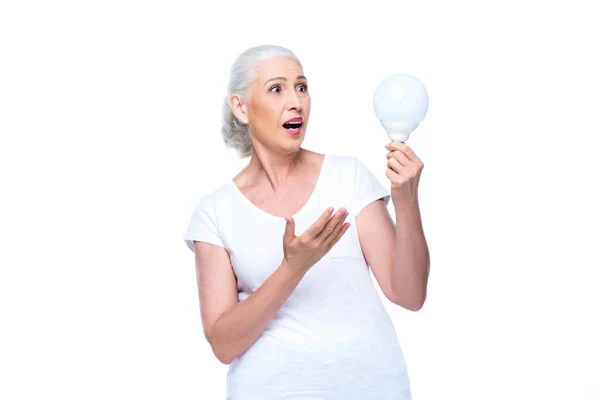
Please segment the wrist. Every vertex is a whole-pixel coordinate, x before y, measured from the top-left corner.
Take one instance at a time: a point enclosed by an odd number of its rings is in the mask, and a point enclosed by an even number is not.
[[[305,271],[295,266],[291,265],[288,261],[284,259],[280,265],[279,269],[284,273],[287,278],[294,280],[301,280],[306,273],[308,271]]]
[[[414,214],[415,212],[419,213],[419,204],[417,199],[416,201],[404,202],[393,202],[395,214],[398,215]]]

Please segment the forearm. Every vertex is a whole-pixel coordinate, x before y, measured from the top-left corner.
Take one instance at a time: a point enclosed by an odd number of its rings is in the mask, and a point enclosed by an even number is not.
[[[219,318],[212,328],[209,340],[214,351],[221,362],[227,364],[245,352],[256,340],[275,316],[303,278],[304,273],[298,272],[282,263],[276,271],[251,295]]]
[[[397,303],[409,309],[417,311],[425,302],[430,261],[428,248],[424,233],[418,203],[408,206],[396,207],[396,221],[395,254],[392,272],[392,287],[397,299]]]

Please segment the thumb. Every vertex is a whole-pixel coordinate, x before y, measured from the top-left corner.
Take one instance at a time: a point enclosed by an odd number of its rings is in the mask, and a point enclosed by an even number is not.
[[[286,223],[286,225],[284,235],[284,241],[287,243],[291,241],[295,236],[295,222],[293,218],[291,217],[285,217]]]

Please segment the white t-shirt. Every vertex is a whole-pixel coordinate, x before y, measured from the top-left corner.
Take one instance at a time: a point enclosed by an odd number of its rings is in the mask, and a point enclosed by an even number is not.
[[[306,204],[294,215],[296,236],[302,234],[329,207],[349,209],[347,220],[352,225],[331,250],[308,271],[272,321],[249,349],[230,364],[227,376],[227,399],[241,400],[292,399],[362,399],[412,399],[406,364],[392,323],[376,290],[360,246],[355,217],[366,205],[381,198],[388,204],[390,194],[358,158],[326,154],[315,189]],[[283,259],[283,236],[286,223],[284,218],[272,215],[253,205],[231,180],[209,194],[203,196],[194,209],[184,239],[190,250],[194,251],[194,240],[222,246],[228,251],[238,282],[239,301],[246,299],[279,267]]]

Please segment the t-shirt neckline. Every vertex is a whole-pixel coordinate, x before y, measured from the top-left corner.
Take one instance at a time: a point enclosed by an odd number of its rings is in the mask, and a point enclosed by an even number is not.
[[[309,198],[301,208],[294,214],[291,217],[295,219],[306,211],[311,205],[314,202],[321,185],[324,180],[326,165],[329,158],[328,154],[324,154],[324,156],[316,184]],[[286,220],[283,217],[276,216],[267,212],[254,204],[243,194],[232,179],[228,181],[237,197],[243,202],[260,214],[270,219],[281,222]]]

